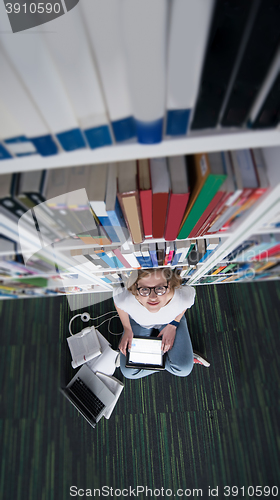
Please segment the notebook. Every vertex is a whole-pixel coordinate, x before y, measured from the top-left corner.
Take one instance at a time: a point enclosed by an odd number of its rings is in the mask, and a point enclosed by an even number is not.
[[[101,418],[109,407],[113,404],[116,397],[108,388],[106,384],[94,373],[91,370],[87,365],[83,365],[65,388],[60,390],[63,394],[75,407],[93,428],[97,425],[96,424]]]
[[[151,370],[165,370],[165,357],[162,351],[161,346],[162,342],[161,338],[147,337],[148,338],[138,337],[133,337],[132,344],[130,349],[127,354],[126,365],[127,368],[133,368]]]

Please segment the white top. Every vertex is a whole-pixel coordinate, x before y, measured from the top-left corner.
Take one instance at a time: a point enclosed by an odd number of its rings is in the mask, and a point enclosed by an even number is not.
[[[169,303],[157,312],[151,312],[138,302],[135,296],[125,288],[120,288],[114,289],[113,298],[116,306],[127,313],[132,319],[145,328],[152,328],[169,323],[172,321],[181,313],[186,309],[191,307],[194,303],[195,295],[195,289],[190,286],[186,286],[175,289],[173,297]]]

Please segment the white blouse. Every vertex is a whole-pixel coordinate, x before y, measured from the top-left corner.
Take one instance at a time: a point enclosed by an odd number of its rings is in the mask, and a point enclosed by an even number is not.
[[[125,288],[118,287],[114,290],[113,299],[116,306],[127,313],[135,321],[142,326],[148,328],[152,328],[169,323],[172,321],[181,313],[186,309],[191,307],[194,303],[196,291],[193,287],[187,285],[180,288],[176,288],[174,291],[174,295],[169,303],[161,308],[158,312],[151,312],[138,302],[135,296]]]

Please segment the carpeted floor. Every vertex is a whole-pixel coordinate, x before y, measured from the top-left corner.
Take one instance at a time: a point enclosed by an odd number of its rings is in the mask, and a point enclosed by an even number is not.
[[[280,490],[280,430],[279,399],[280,373],[279,368],[280,282],[198,286],[195,304],[186,314],[194,348],[204,353],[212,364],[209,370],[195,365],[190,377],[182,379],[165,372],[135,381],[124,380],[124,390],[110,420],[101,419],[94,431],[59,392],[59,387],[68,383],[74,372],[66,340],[69,319],[80,311],[71,312],[66,297],[0,301],[1,327],[1,359],[0,368],[1,400],[0,441],[2,460],[0,487],[0,498],[12,500],[63,500],[71,498],[79,491],[71,486],[84,490],[84,496],[103,486],[103,497],[133,498],[139,486],[153,490],[138,494],[138,498],[180,498],[183,489],[184,497],[209,496],[209,488],[218,488],[218,498],[249,498],[270,490],[256,490],[256,486],[271,488],[269,498],[277,497],[276,485]],[[111,299],[87,309],[96,316],[114,308]],[[117,348],[118,338],[108,335],[107,326],[103,325],[99,329]],[[73,324],[73,332],[78,331],[82,325],[78,318]],[[111,328],[120,331],[119,320],[114,320]],[[95,491],[95,498],[102,498],[102,491]],[[118,370],[114,376],[122,378]],[[227,487],[239,487],[230,491]]]

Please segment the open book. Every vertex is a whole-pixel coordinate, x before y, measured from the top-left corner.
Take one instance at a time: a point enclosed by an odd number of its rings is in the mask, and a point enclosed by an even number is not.
[[[115,399],[112,404],[107,407],[104,416],[107,419],[109,419],[123,389],[124,385],[123,383],[114,377],[106,375],[106,374],[98,372],[96,372],[96,374],[100,379],[101,381],[105,383],[110,391],[115,395]]]
[[[100,344],[101,350],[101,354],[87,362],[87,364],[91,370],[95,373],[98,371],[106,375],[111,376],[115,372],[116,366],[116,360],[119,353],[111,348],[110,344],[104,336],[97,330],[96,331]]]
[[[97,332],[94,327],[88,327],[78,333],[67,338],[68,345],[72,356],[72,367],[75,368],[93,359],[101,354],[101,347],[99,339]]]

